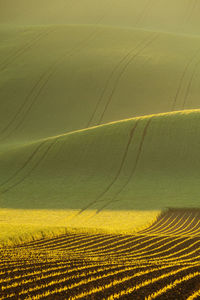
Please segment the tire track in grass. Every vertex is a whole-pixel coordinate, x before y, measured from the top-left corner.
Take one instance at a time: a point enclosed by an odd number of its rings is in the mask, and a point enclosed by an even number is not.
[[[45,141],[41,143],[34,149],[34,150],[28,158],[21,167],[17,170],[7,179],[0,184],[0,188],[1,188],[5,185],[11,181],[19,174],[25,169],[32,160],[34,158],[41,148],[46,142]]]
[[[196,73],[200,63],[200,62],[199,60],[195,66],[189,81],[187,87],[185,95],[183,100],[182,109],[185,109],[185,106],[187,102],[187,100],[189,96],[192,85],[195,78]]]
[[[56,143],[58,139],[57,139],[53,141],[47,148],[43,154],[40,158],[30,170],[24,176],[15,183],[6,188],[0,192],[0,194],[4,194],[8,192],[20,184],[29,177],[32,173],[40,164],[44,159],[50,151],[51,149]]]
[[[123,167],[126,160],[127,155],[135,132],[138,125],[138,120],[136,120],[133,127],[132,128],[130,132],[128,141],[125,148],[118,170],[114,178],[113,179],[105,189],[94,201],[90,203],[80,210],[77,215],[79,215],[89,208],[89,207],[98,202],[100,198],[101,198],[107,193],[117,180],[119,177],[121,173]]]
[[[96,214],[100,213],[103,209],[112,203],[118,201],[116,199],[126,187],[129,183],[132,178],[135,174],[139,161],[141,156],[144,144],[145,138],[147,134],[147,132],[152,120],[152,118],[149,118],[147,122],[143,131],[143,132],[139,146],[139,147],[135,162],[133,166],[133,168],[130,175],[128,179],[123,185],[120,189],[110,201],[97,210]]]
[[[197,51],[195,51],[193,55],[189,60],[185,66],[183,70],[183,72],[180,78],[178,85],[178,87],[173,100],[172,102],[171,111],[174,111],[176,106],[177,101],[181,92],[183,86],[184,80],[190,67],[195,60],[195,59],[200,52],[200,48],[198,48]]]
[[[155,1],[152,0],[147,0],[145,5],[141,13],[138,17],[135,24],[136,26],[139,25],[140,25],[140,24],[143,20],[152,7],[153,6],[153,2]]]
[[[86,126],[86,128],[90,127],[95,115],[102,100],[106,92],[108,87],[109,87],[109,83],[111,82],[113,76],[117,70],[120,66],[132,52],[133,51],[136,49],[137,49],[138,44],[135,48],[130,51],[123,57],[122,58],[118,63],[113,69],[110,74],[107,80],[103,89],[97,102],[94,110],[90,119],[89,120],[89,121]]]
[[[71,57],[76,53],[82,50],[82,46],[87,45],[87,43],[95,38],[98,31],[102,31],[104,29],[99,30],[99,28],[97,28],[86,38],[80,41],[73,49],[69,50],[61,57],[52,64],[46,71],[41,74],[39,78],[35,83],[23,102],[15,114],[11,119],[7,126],[1,131],[1,134],[3,134],[14,124],[18,117],[19,119],[20,115],[22,115],[21,120],[19,120],[15,127],[8,134],[1,138],[1,140],[3,140],[7,138],[15,132],[24,122],[27,117],[33,106],[36,102],[44,89],[47,85],[52,76],[57,72],[57,70],[66,58],[67,57]],[[23,112],[24,109],[24,114]]]
[[[191,0],[189,0],[190,4],[190,8],[191,9],[187,10],[187,15],[186,15],[184,23],[188,24],[192,17],[192,15],[196,8],[198,3],[198,0],[193,0],[193,3],[191,3]]]
[[[16,52],[12,54],[3,61],[0,66],[0,71],[2,71],[4,70],[19,57],[25,53],[27,51],[32,49],[34,45],[38,42],[44,37],[45,37],[50,33],[51,33],[56,30],[50,29],[44,32],[39,34],[34,38],[16,51]]]
[[[99,97],[94,110],[90,119],[86,126],[87,129],[91,124],[98,109],[109,87],[109,85],[112,79],[115,74],[115,72],[120,68],[121,64],[123,68],[123,62],[136,50],[146,41],[146,39],[141,42],[140,42],[133,48],[124,55],[114,67],[111,72],[107,79],[104,87]]]
[[[117,88],[122,77],[129,66],[134,60],[137,57],[149,46],[158,38],[159,34],[160,33],[155,33],[151,35],[150,39],[147,39],[147,41],[143,46],[143,42],[141,45],[142,47],[128,60],[122,69],[115,81],[109,97],[106,103],[103,111],[101,115],[97,124],[98,125],[100,125],[109,106],[117,89]]]

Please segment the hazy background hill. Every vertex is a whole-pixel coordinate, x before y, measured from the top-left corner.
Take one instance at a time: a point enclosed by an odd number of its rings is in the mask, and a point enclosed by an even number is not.
[[[199,147],[200,139],[199,130],[200,110],[156,115],[126,120],[59,136],[14,148],[1,155],[1,166],[0,175],[2,179],[0,184],[1,202],[1,207],[27,208],[76,209],[85,213],[87,209],[98,210],[108,209],[115,210],[154,210],[172,206],[179,207],[198,206],[199,200]]]
[[[0,129],[0,139],[3,144],[10,142],[23,142],[60,134],[109,122],[153,113],[168,112],[176,110],[199,108],[200,78],[200,37],[194,36],[178,35],[145,30],[86,25],[59,25],[59,26],[3,27],[0,31],[0,35],[2,42],[0,50],[0,91],[1,105],[0,116],[1,120]]]
[[[197,0],[136,0],[125,0],[121,1],[117,0],[84,0],[80,1],[68,0],[28,0],[30,1],[20,0],[15,1],[11,0],[0,0],[0,22],[24,25],[31,24],[37,25],[40,24],[94,24],[99,23],[113,26],[137,27],[162,31],[179,32],[198,34],[200,33],[200,20],[199,16],[200,2]]]

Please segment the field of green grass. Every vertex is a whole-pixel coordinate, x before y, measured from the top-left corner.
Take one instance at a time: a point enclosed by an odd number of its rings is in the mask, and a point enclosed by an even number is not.
[[[1,108],[0,113],[1,123],[0,132],[1,146],[11,143],[18,143],[31,141],[110,122],[138,116],[178,110],[199,108],[200,46],[200,40],[199,36],[180,35],[149,30],[118,28],[114,27],[86,25],[53,25],[55,26],[1,27],[0,35],[2,42],[0,49],[0,88]]]

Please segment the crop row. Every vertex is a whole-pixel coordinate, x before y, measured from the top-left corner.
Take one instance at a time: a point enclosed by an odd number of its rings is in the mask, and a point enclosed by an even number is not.
[[[199,298],[200,290],[200,236],[187,234],[199,224],[200,212],[172,211],[164,214],[153,224],[147,229],[134,235],[112,234],[81,234],[76,233],[63,235],[59,237],[49,238],[0,249],[0,299],[80,299],[117,299],[121,298],[128,299],[186,299],[191,300]]]

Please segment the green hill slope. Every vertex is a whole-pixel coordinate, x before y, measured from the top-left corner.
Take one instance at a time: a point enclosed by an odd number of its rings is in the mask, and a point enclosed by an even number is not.
[[[2,41],[0,49],[0,97],[1,101],[0,120],[0,136],[1,146],[10,142],[26,142],[48,137],[112,121],[144,115],[183,109],[198,108],[200,88],[199,81],[200,71],[199,67],[200,59],[200,37],[180,36],[158,32],[104,27],[68,25],[70,26],[11,27],[5,26],[0,29],[0,36]]]
[[[25,24],[30,24],[34,25],[43,24],[70,24],[74,23],[83,24],[94,24],[98,23],[115,26],[134,27],[142,28],[165,31],[185,33],[198,34],[200,33],[200,18],[199,11],[200,5],[199,0],[125,0],[121,1],[107,0],[83,0],[79,1],[67,0],[57,0],[56,2],[53,0],[19,0],[15,1],[9,0],[0,0],[0,23]]]
[[[99,212],[104,209],[121,210],[153,210],[160,209],[170,206],[198,206],[199,200],[199,146],[200,110],[178,112],[130,119],[71,133],[40,141],[13,149],[1,155],[0,179],[1,207],[21,208],[76,209],[82,212],[88,209],[95,209]]]

